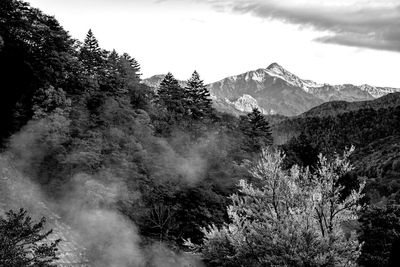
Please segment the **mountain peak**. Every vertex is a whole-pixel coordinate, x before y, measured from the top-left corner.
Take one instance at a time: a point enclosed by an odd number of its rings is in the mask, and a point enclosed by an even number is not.
[[[269,70],[277,72],[283,73],[285,70],[282,66],[275,62],[271,64],[266,68]]]

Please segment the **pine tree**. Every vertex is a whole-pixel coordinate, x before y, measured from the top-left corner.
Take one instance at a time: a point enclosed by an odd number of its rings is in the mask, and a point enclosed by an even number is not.
[[[273,140],[270,127],[268,122],[266,119],[257,108],[254,108],[252,112],[246,115],[246,117],[242,117],[240,127],[242,131],[249,139],[247,140],[246,144],[251,151],[260,151],[263,146],[269,146],[273,144]]]
[[[124,80],[125,85],[130,86],[134,85],[138,85],[140,82],[140,65],[136,60],[136,59],[131,57],[129,54],[125,53],[123,55],[119,57],[119,70],[120,74]]]
[[[166,108],[167,111],[176,119],[182,118],[186,113],[186,98],[185,91],[181,87],[178,82],[171,73],[168,73],[160,84],[158,92],[158,103]]]
[[[185,89],[186,93],[186,97],[189,111],[187,112],[191,114],[192,118],[196,119],[200,119],[205,117],[211,113],[212,107],[212,101],[210,98],[210,94],[207,88],[204,84],[203,80],[201,80],[199,74],[195,70],[191,77],[187,82],[187,85]]]
[[[89,29],[80,52],[80,58],[81,60],[84,64],[87,70],[90,75],[94,74],[103,64],[105,60],[104,59],[104,54],[100,47],[98,42],[91,29]]]

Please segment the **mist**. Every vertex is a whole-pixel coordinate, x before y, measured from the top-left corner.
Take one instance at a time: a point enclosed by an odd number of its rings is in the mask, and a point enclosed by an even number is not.
[[[173,251],[165,243],[143,240],[136,225],[117,210],[117,201],[123,201],[140,202],[142,192],[128,193],[127,186],[122,178],[115,175],[113,166],[93,174],[82,172],[75,174],[70,180],[61,199],[51,199],[38,182],[33,180],[29,175],[38,176],[35,169],[43,159],[49,146],[61,143],[63,138],[48,138],[55,133],[50,131],[53,120],[50,115],[48,118],[32,121],[27,124],[22,130],[11,137],[8,149],[0,155],[3,179],[2,183],[3,189],[7,193],[5,209],[26,208],[35,220],[43,216],[48,218],[48,228],[53,228],[55,236],[62,238],[60,258],[60,264],[64,261],[63,255],[81,262],[87,262],[92,266],[128,267],[153,266],[202,266],[201,261],[194,256],[183,252]],[[206,161],[200,156],[199,151],[203,148],[204,143],[194,146],[188,153],[188,158],[180,157],[166,142],[162,145],[168,147],[159,159],[161,166],[169,165],[183,180],[192,185],[199,180],[204,172]],[[58,137],[70,123],[66,120],[64,124],[60,123],[56,132]],[[68,247],[75,247],[75,252],[63,252],[63,243]],[[43,143],[44,138],[52,140],[53,144]]]

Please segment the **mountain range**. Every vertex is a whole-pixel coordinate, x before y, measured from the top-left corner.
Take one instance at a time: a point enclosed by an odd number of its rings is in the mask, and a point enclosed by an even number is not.
[[[400,89],[387,87],[378,87],[367,85],[356,86],[351,84],[335,85],[317,83],[310,80],[302,79],[276,63],[273,63],[266,68],[262,68],[237,75],[228,77],[216,82],[207,85],[212,97],[214,106],[217,110],[227,112],[236,115],[240,115],[249,112],[254,108],[257,108],[265,114],[278,114],[288,116],[296,116],[326,102],[337,101],[345,101],[350,102],[372,100],[394,92],[400,92]],[[152,87],[157,87],[165,75],[156,75],[144,80],[144,83]],[[185,81],[180,81],[181,85],[185,85]]]

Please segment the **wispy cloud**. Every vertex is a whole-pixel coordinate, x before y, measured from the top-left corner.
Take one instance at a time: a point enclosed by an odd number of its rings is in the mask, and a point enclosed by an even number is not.
[[[315,39],[319,42],[339,44],[349,46],[362,47],[383,50],[395,51],[400,52],[400,0],[376,1],[378,0],[367,0],[355,2],[354,0],[345,1],[340,3],[332,1],[309,1],[305,2],[289,0],[265,0],[261,1],[253,0],[196,0],[199,2],[205,2],[213,5],[220,10],[223,6],[225,11],[247,14],[252,14],[259,17],[267,19],[278,20],[288,23],[303,26],[310,27],[316,30],[324,32],[325,35]]]

